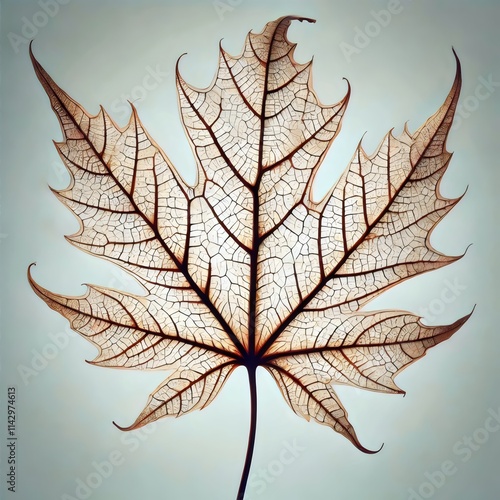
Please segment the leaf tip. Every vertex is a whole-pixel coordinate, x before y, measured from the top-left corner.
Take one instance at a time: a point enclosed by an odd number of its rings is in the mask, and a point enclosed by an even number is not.
[[[30,40],[29,45],[29,54],[30,58],[34,64],[39,64],[37,60],[34,55],[33,50],[33,46],[34,38]]]
[[[27,277],[28,281],[33,288],[34,286],[34,282],[31,271],[32,267],[36,266],[36,262],[31,262],[33,263],[30,263],[27,269]]]
[[[112,421],[112,424],[118,429],[122,431],[126,431],[131,430],[130,427],[123,427],[119,425],[114,421]]]
[[[367,133],[367,131],[364,131],[358,143],[356,148],[357,152],[365,157],[367,157],[367,156],[362,144],[364,138]]]
[[[33,52],[33,40],[31,40],[29,44],[29,56],[36,75],[40,79],[41,66],[37,59],[36,58]]]
[[[457,201],[458,202],[467,194],[469,187],[469,185],[467,184],[463,193],[459,197]]]
[[[180,78],[180,73],[179,68],[181,59],[188,54],[186,53],[188,52],[183,52],[178,58],[176,62],[175,70],[177,78]]]
[[[457,72],[461,73],[461,63],[456,51],[454,47],[452,45],[452,51],[456,61],[457,67]]]
[[[346,94],[343,99],[345,103],[345,105],[347,105],[350,99],[351,93],[352,88],[349,80],[345,77],[341,78],[347,83],[347,90]]]
[[[306,17],[294,16],[290,16],[288,17],[292,20],[298,20],[296,21],[303,22],[316,23],[316,19]]]
[[[135,101],[133,101],[127,100],[127,101],[131,108],[131,114],[129,122],[129,124],[136,124],[139,120],[137,110],[133,102]]]
[[[384,446],[385,442],[384,444],[383,442],[379,449],[375,450],[371,450],[364,447],[359,443],[358,442],[357,446],[359,450],[366,454],[376,454],[380,452]]]
[[[464,323],[471,317],[475,310],[477,306],[477,304],[474,304],[474,305],[471,311],[468,315],[463,318],[464,319],[463,323]]]
[[[473,246],[473,243],[470,243],[466,248],[463,253],[460,257],[461,258],[466,255],[470,247]]]
[[[461,87],[462,81],[462,69],[460,60],[453,46],[452,47],[452,51],[455,59],[456,65],[456,70],[455,77],[452,89],[456,91],[456,96],[458,100],[458,95]]]
[[[475,309],[476,305],[475,304],[470,313],[457,320],[453,323],[447,326],[445,331],[436,337],[437,341],[436,343],[439,343],[450,338],[454,334],[466,323],[473,313]]]

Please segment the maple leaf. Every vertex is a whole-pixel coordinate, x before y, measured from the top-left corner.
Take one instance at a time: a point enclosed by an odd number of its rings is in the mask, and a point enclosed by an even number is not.
[[[103,108],[93,117],[59,88],[31,54],[35,70],[59,119],[65,139],[55,145],[71,175],[70,186],[54,193],[80,220],[80,230],[67,239],[81,250],[114,262],[133,275],[146,291],[144,296],[90,284],[85,296],[69,297],[50,292],[28,277],[34,290],[50,307],[69,319],[72,328],[98,347],[98,356],[90,363],[105,367],[173,370],[155,391],[134,423],[123,430],[135,429],[166,416],[179,416],[210,404],[234,369],[242,365],[248,370],[251,399],[251,420],[249,442],[238,498],[243,498],[254,448],[257,402],[255,371],[261,365],[273,376],[289,406],[298,414],[333,428],[364,452],[373,453],[362,446],[332,385],[345,384],[385,393],[403,393],[393,378],[430,348],[449,338],[468,319],[468,315],[448,326],[424,326],[416,315],[401,311],[361,311],[363,306],[383,291],[411,277],[456,261],[431,248],[430,232],[460,199],[443,199],[438,188],[452,155],[444,148],[461,87],[460,62],[451,91],[438,111],[412,135],[406,128],[398,138],[389,132],[371,157],[359,145],[346,171],[319,203],[313,200],[313,180],[341,125],[350,92],[335,105],[322,106],[311,86],[311,63],[299,64],[293,58],[295,45],[286,38],[291,20],[315,21],[290,15],[267,24],[261,34],[249,33],[241,56],[233,57],[220,48],[219,72],[209,88],[201,90],[187,84],[176,69],[178,94],[183,123],[197,161],[197,180],[193,187],[187,184],[143,127],[133,106],[128,126],[118,127]]]

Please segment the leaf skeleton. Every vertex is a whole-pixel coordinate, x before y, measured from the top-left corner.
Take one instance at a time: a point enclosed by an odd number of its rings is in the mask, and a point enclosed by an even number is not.
[[[390,394],[404,394],[393,378],[432,347],[450,338],[471,315],[444,326],[425,326],[416,315],[398,310],[363,311],[363,306],[384,291],[409,278],[454,262],[459,258],[440,253],[429,244],[432,230],[460,199],[445,199],[438,188],[452,156],[445,147],[462,85],[460,63],[455,54],[457,68],[454,82],[441,107],[413,134],[406,127],[397,138],[389,131],[373,154],[368,155],[360,143],[344,173],[319,202],[313,199],[313,180],[340,128],[350,96],[350,85],[344,98],[334,105],[322,105],[312,87],[311,64],[294,61],[295,44],[286,38],[292,20],[315,22],[307,18],[287,16],[268,23],[261,33],[249,32],[241,56],[231,56],[220,46],[219,67],[212,85],[201,90],[184,81],[177,62],[176,81],[181,118],[197,164],[196,183],[188,185],[143,126],[133,105],[129,123],[120,129],[103,108],[92,117],[54,82],[30,51],[34,69],[59,120],[64,138],[55,145],[71,176],[69,187],[53,192],[79,219],[80,230],[66,239],[77,248],[117,264],[143,285],[143,296],[98,285],[88,285],[85,295],[73,297],[52,293],[33,280],[31,266],[27,275],[35,293],[70,322],[71,328],[95,345],[99,352],[91,364],[104,367],[169,370],[169,375],[153,392],[136,421],[121,430],[133,430],[166,416],[180,416],[211,403],[233,371],[241,365],[248,371],[251,405],[249,441],[237,498],[243,500],[255,445],[257,410],[256,369],[263,366],[275,380],[286,402],[296,414],[332,428],[365,453],[375,453],[362,445],[333,386],[342,384]]]

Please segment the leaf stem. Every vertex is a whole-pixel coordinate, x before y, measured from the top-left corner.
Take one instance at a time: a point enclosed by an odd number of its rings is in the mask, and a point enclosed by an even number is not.
[[[251,402],[250,426],[248,444],[246,457],[239,488],[237,498],[236,500],[243,500],[251,466],[255,442],[257,419],[257,399],[256,376],[256,366],[252,365],[247,367],[249,379]]]

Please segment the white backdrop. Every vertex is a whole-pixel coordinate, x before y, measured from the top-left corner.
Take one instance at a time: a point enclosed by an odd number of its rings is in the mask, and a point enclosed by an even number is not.
[[[398,135],[406,120],[413,132],[440,106],[452,83],[455,71],[452,45],[462,61],[464,78],[459,116],[448,141],[448,150],[456,152],[441,187],[446,197],[466,196],[433,233],[432,244],[441,252],[458,256],[472,243],[464,258],[455,264],[403,283],[371,303],[370,308],[405,309],[422,315],[428,324],[448,324],[477,307],[471,319],[457,334],[400,375],[397,383],[408,392],[405,398],[340,387],[339,391],[362,443],[369,448],[385,447],[378,455],[366,456],[330,429],[298,418],[288,407],[267,373],[259,372],[259,414],[255,455],[247,500],[357,499],[403,500],[425,498],[462,500],[499,498],[500,431],[492,416],[500,414],[498,303],[498,163],[497,156],[500,71],[497,27],[500,5],[497,1],[323,0],[246,0],[152,1],[70,0],[1,1],[1,254],[2,402],[6,402],[8,386],[17,388],[17,499],[66,499],[234,499],[244,460],[249,424],[249,397],[245,371],[238,369],[209,408],[178,419],[164,419],[142,430],[124,435],[110,423],[131,424],[164,374],[97,368],[83,362],[96,356],[94,347],[67,329],[67,322],[35,296],[25,279],[28,265],[36,260],[35,279],[50,290],[75,295],[85,292],[80,283],[94,283],[134,291],[138,286],[123,272],[70,246],[62,236],[77,231],[77,221],[55,198],[47,187],[64,188],[68,179],[51,141],[62,138],[58,123],[30,65],[27,42],[33,38],[34,54],[62,88],[94,114],[101,103],[121,125],[128,119],[127,99],[134,100],[144,125],[187,179],[193,181],[194,162],[179,120],[174,81],[174,62],[185,52],[180,68],[186,80],[202,88],[210,83],[216,70],[219,39],[228,52],[238,55],[248,30],[260,31],[266,22],[289,13],[318,19],[316,24],[293,23],[288,38],[298,43],[296,58],[303,63],[314,55],[314,85],[323,103],[337,102],[346,91],[345,76],[352,84],[352,96],[343,127],[317,180],[318,196],[337,179],[365,131],[364,148],[370,153],[392,126]],[[2,498],[8,498],[5,477],[7,448],[2,445]],[[1,436],[6,435],[6,411],[3,403]],[[113,470],[101,464],[114,460]]]

